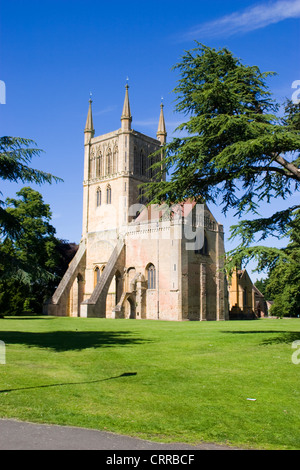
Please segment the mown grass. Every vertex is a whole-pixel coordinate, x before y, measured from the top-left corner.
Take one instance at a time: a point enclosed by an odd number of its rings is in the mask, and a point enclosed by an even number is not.
[[[0,339],[6,344],[6,365],[0,365],[0,418],[14,418],[34,422],[78,426],[111,431],[159,441],[197,443],[203,441],[221,443],[248,448],[275,449],[300,449],[300,386],[300,365],[292,363],[292,342],[300,339],[300,320],[295,319],[223,322],[174,322],[38,317],[8,317],[0,321]],[[250,402],[247,398],[257,399]]]

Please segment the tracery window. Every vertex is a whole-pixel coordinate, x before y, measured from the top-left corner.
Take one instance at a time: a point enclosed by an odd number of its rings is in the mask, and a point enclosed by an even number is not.
[[[154,265],[152,264],[150,264],[147,269],[148,279],[148,289],[156,289],[156,270]]]

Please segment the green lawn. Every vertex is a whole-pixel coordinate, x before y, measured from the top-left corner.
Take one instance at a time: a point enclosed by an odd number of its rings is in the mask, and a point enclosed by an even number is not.
[[[6,343],[6,364],[0,364],[0,418],[15,418],[32,422],[61,424],[106,430],[154,440],[195,443],[203,441],[246,447],[270,449],[300,449],[300,365],[292,363],[292,342],[300,339],[300,319],[217,322],[170,322],[42,317],[8,317],[0,321],[0,339]],[[246,398],[256,398],[252,402]]]

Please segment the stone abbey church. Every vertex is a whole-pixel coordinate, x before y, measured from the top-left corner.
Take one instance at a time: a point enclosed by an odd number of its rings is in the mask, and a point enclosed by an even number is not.
[[[81,240],[77,251],[53,296],[45,306],[45,313],[50,315],[65,316],[175,320],[228,320],[228,294],[225,276],[223,272],[224,240],[223,226],[216,221],[207,206],[186,202],[170,207],[145,205],[140,185],[152,179],[154,175],[151,167],[155,160],[163,162],[162,146],[166,143],[166,132],[163,105],[161,107],[156,138],[145,135],[133,129],[127,84],[120,127],[117,131],[95,137],[92,114],[92,101],[90,100],[84,135],[83,227]],[[156,156],[147,158],[155,152]]]

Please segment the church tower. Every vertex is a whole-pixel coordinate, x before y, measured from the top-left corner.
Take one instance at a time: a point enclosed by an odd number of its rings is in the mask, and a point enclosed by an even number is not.
[[[103,270],[116,248],[116,241],[123,238],[124,234],[128,231],[128,224],[134,220],[144,202],[140,184],[150,181],[153,176],[152,164],[164,157],[160,151],[156,156],[149,158],[149,156],[158,151],[166,141],[166,132],[162,105],[161,107],[157,135],[157,139],[138,132],[132,128],[132,118],[129,95],[129,87],[126,83],[124,101],[121,116],[121,127],[115,131],[95,137],[92,113],[92,103],[90,99],[84,135],[84,170],[83,193],[83,233],[82,237],[86,246],[86,267],[83,276],[85,283],[84,303],[81,307],[82,315],[90,316],[90,309],[89,302],[93,301],[92,295]],[[106,294],[113,306],[113,294]],[[107,310],[112,308],[107,304]]]
[[[121,128],[110,133],[95,137],[92,113],[92,101],[90,100],[84,135],[84,180],[83,185],[84,189],[83,222],[83,237],[87,236],[88,233],[108,229],[117,229],[131,221],[134,216],[132,206],[145,203],[140,185],[148,181],[154,176],[151,167],[154,162],[162,158],[162,154],[150,159],[149,155],[157,151],[166,141],[166,132],[162,105],[160,114],[157,135],[157,139],[145,135],[132,129],[132,118],[129,97],[129,87],[126,83],[124,103],[121,118]]]

